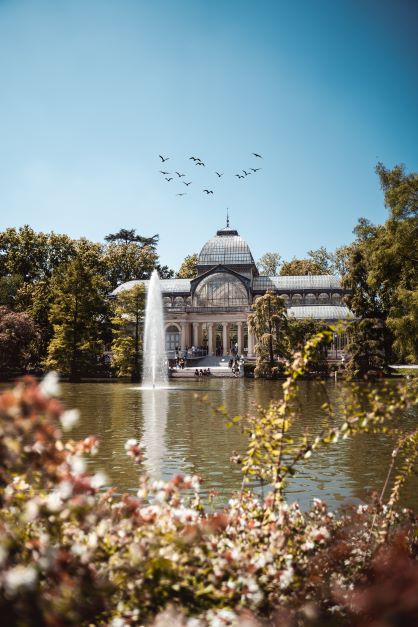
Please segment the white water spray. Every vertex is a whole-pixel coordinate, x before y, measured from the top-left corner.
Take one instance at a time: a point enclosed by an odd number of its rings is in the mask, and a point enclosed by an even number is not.
[[[158,388],[165,387],[168,381],[167,370],[167,360],[165,348],[165,338],[164,327],[163,306],[159,278],[157,270],[153,270],[148,288],[145,315],[144,344],[143,381],[143,388]]]

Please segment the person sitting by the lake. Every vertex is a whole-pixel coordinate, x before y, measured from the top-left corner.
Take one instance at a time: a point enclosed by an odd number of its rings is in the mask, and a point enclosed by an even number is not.
[[[203,369],[200,369],[199,374],[200,376],[204,376]]]
[[[207,371],[207,375],[210,376],[211,374],[210,368],[208,366]]]
[[[199,372],[197,368],[196,369],[194,375],[195,376],[199,376]]]
[[[228,366],[231,370],[233,366],[233,360],[231,357],[229,360]]]

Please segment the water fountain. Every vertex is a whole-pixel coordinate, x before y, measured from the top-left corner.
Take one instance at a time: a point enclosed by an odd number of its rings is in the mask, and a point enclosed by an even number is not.
[[[168,379],[167,372],[167,359],[165,349],[165,337],[164,328],[163,305],[158,273],[155,269],[151,276],[148,288],[145,315],[143,375],[142,387],[152,389],[163,388],[167,386]]]

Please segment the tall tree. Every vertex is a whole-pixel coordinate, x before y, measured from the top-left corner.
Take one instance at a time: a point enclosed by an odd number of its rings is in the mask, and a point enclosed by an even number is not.
[[[256,346],[255,348],[257,360],[255,371],[255,377],[268,377],[275,376],[279,370],[278,357],[287,357],[289,348],[288,333],[288,322],[286,314],[286,307],[282,298],[271,291],[267,291],[266,294],[257,299],[253,307],[254,313],[249,315],[248,320],[250,331],[256,336]]]
[[[125,282],[136,280],[148,279],[158,262],[158,255],[152,247],[146,246],[139,246],[134,242],[129,242],[125,244],[116,243],[112,242],[106,246],[104,254],[104,264],[106,276],[112,289]]]
[[[294,258],[291,260],[283,263],[280,269],[280,275],[285,276],[291,276],[316,275],[325,274],[321,266],[317,262],[312,259],[298,259]]]
[[[0,372],[7,374],[14,374],[25,370],[34,363],[39,335],[36,325],[32,317],[26,313],[15,312],[6,307],[2,306],[0,309]]]
[[[319,247],[321,248],[311,250],[307,253],[311,260],[314,261],[321,270],[320,274],[334,274],[336,269],[335,262],[335,253],[330,252],[323,246]]]
[[[281,255],[277,252],[267,252],[260,258],[257,264],[257,268],[262,276],[277,276],[278,272],[281,262]]]
[[[114,338],[112,342],[112,360],[117,372],[118,376],[125,376],[130,375],[132,382],[140,382],[142,354],[142,338],[145,304],[145,292],[143,283],[138,283],[133,288],[120,292],[116,297],[113,308],[113,316],[112,320],[114,328]]]
[[[133,243],[140,244],[143,246],[147,246],[155,250],[159,240],[159,236],[160,235],[156,234],[150,237],[146,237],[136,234],[136,229],[120,229],[118,232],[105,236],[104,240],[110,243],[123,244]]]
[[[197,276],[197,268],[198,254],[194,253],[186,256],[181,265],[176,275],[177,278],[193,278]]]
[[[51,295],[50,316],[53,326],[53,337],[49,345],[46,366],[58,370],[64,374],[69,374],[71,381],[78,381],[84,368],[93,368],[102,347],[101,331],[106,311],[106,301],[109,285],[104,277],[101,246],[81,239],[77,244],[77,255],[67,263],[59,266],[54,273],[51,282]]]

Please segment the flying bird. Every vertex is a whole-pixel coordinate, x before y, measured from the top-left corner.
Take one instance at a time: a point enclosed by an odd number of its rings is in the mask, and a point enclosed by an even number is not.
[[[183,182],[183,184],[186,184],[184,185],[188,186],[193,182]]]
[[[243,172],[245,176],[247,176],[251,174],[251,172],[247,172],[244,170],[241,171]]]
[[[162,171],[160,170],[159,172],[164,175],[169,175],[170,173],[171,172]]]
[[[200,159],[192,156],[188,158],[190,159],[188,160],[200,161]]]
[[[172,180],[173,180],[171,176],[170,178],[165,177],[165,179],[168,183],[169,182]]]
[[[186,195],[186,193],[177,193],[176,196],[182,196]]]
[[[254,173],[262,169],[260,168],[250,168]]]
[[[211,190],[204,189],[203,192],[206,192],[208,194],[213,194],[213,191]]]
[[[177,174],[179,178],[183,177],[186,175],[184,174],[180,174],[180,173],[176,171],[175,173]]]
[[[235,174],[236,177],[240,178],[244,178],[244,176],[239,174]]]
[[[197,161],[196,160],[195,165],[200,166],[205,166],[205,165],[202,161],[198,160],[200,161]]]
[[[256,157],[260,158],[264,158],[259,154],[255,153],[251,153]]]
[[[223,175],[223,173],[219,173],[216,171],[215,170],[215,175],[216,173],[219,178]]]
[[[169,159],[169,157],[164,158],[162,155],[159,155],[159,156],[163,163]]]

